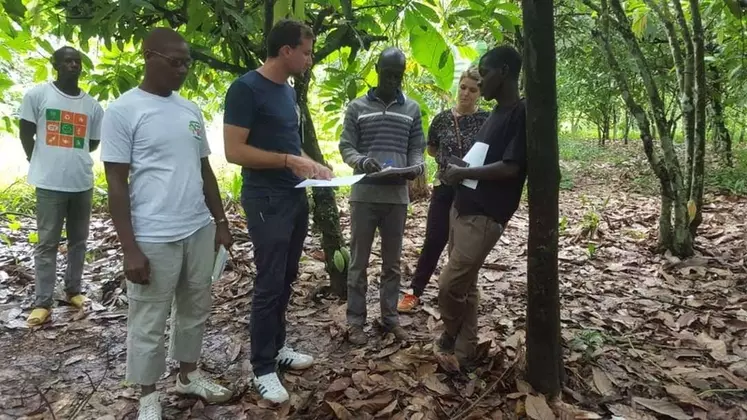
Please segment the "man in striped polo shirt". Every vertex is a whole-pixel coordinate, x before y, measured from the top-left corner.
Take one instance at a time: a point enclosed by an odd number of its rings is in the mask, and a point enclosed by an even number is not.
[[[397,306],[401,275],[400,268],[401,250],[409,199],[407,182],[422,174],[424,169],[423,154],[425,146],[419,105],[402,94],[401,88],[406,62],[404,53],[396,48],[387,48],[380,56],[376,67],[380,83],[365,95],[352,101],[347,108],[339,148],[344,161],[353,168],[356,174],[374,174],[386,167],[411,168],[403,173],[393,174],[382,173],[374,176],[368,176],[352,186],[350,198],[351,216],[351,260],[347,280],[348,294],[347,319],[349,325],[348,340],[355,345],[365,344],[368,339],[363,329],[366,319],[367,268],[375,233],[378,227],[381,243],[382,268],[379,288],[382,326],[385,332],[391,332],[399,340],[406,340],[407,334],[399,325]]]

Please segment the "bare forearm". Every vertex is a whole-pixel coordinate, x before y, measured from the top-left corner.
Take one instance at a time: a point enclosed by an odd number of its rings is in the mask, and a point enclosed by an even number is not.
[[[100,140],[89,140],[89,152],[94,152],[98,148],[100,144]]]
[[[485,180],[501,180],[513,178],[517,176],[519,172],[519,167],[516,163],[500,161],[488,165],[473,167],[460,168],[459,170],[464,179]]]
[[[115,181],[108,179],[108,193],[109,209],[113,223],[121,244],[124,251],[127,252],[137,247],[132,225],[128,182],[119,180]]]
[[[203,186],[203,191],[205,198],[206,204],[214,219],[218,221],[225,219],[225,214],[216,177],[211,168],[203,168],[202,172]]]
[[[33,153],[35,142],[33,136],[21,136],[21,142],[25,153],[28,160],[30,161]]]
[[[288,155],[274,152],[266,151],[246,144],[230,146],[225,149],[227,162],[253,169],[277,169],[286,167]]]

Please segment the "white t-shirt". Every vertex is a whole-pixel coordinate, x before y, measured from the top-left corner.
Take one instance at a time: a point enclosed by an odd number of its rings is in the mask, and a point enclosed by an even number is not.
[[[211,215],[206,205],[201,174],[201,159],[210,155],[202,113],[196,104],[181,97],[175,92],[168,97],[153,95],[135,87],[121,96],[108,107],[103,120],[102,131],[101,160],[105,162],[130,164],[129,188],[133,229],[137,242],[165,243],[184,239],[211,222]]]
[[[93,188],[93,161],[90,155],[89,139],[99,140],[102,120],[104,112],[98,102],[82,90],[78,96],[66,95],[51,82],[36,86],[25,94],[20,109],[20,118],[36,124],[37,128],[35,143],[28,174],[28,182],[39,188],[67,192],[80,192]]]

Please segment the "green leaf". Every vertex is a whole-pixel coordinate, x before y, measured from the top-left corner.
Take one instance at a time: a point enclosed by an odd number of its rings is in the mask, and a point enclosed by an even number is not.
[[[510,18],[504,15],[495,13],[497,14],[493,15],[495,16],[503,29],[507,31],[512,32],[514,31],[514,24]]]
[[[37,83],[43,82],[47,81],[48,75],[48,70],[46,65],[39,65],[34,73],[34,82]]]
[[[435,78],[438,86],[443,89],[448,91],[453,83],[454,67],[454,58],[450,48],[440,33],[428,22],[423,19],[416,16],[408,9],[405,14],[405,20],[410,33],[410,45],[415,59],[419,64],[427,69]]]
[[[27,10],[22,1],[23,0],[4,0],[3,7],[6,13],[10,16],[15,20],[23,19],[25,15]]]
[[[347,89],[347,94],[348,100],[352,101],[353,100],[357,97],[358,88],[355,80],[351,80],[348,82]]]
[[[417,11],[426,19],[431,22],[436,23],[440,22],[440,19],[436,11],[430,7],[424,4],[417,2],[413,2],[412,4]]]
[[[28,234],[28,242],[32,244],[37,244],[39,241],[38,232],[34,231]]]

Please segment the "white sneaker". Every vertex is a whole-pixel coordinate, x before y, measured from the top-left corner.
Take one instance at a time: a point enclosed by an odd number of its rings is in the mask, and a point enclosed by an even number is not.
[[[280,367],[294,369],[296,370],[305,369],[313,365],[314,359],[312,356],[296,352],[292,348],[285,346],[279,350],[276,360]]]
[[[275,372],[253,378],[253,383],[263,399],[266,399],[275,403],[283,403],[289,399],[289,395],[286,389],[284,388]]]
[[[140,405],[137,420],[162,420],[162,409],[159,398],[159,393],[156,391],[145,396],[140,398]]]
[[[187,374],[189,384],[183,384],[181,380],[181,374],[177,375],[176,386],[176,392],[180,394],[184,394],[196,396],[204,400],[209,403],[222,403],[228,401],[232,396],[232,392],[226,388],[219,385],[205,378],[198,369]]]

